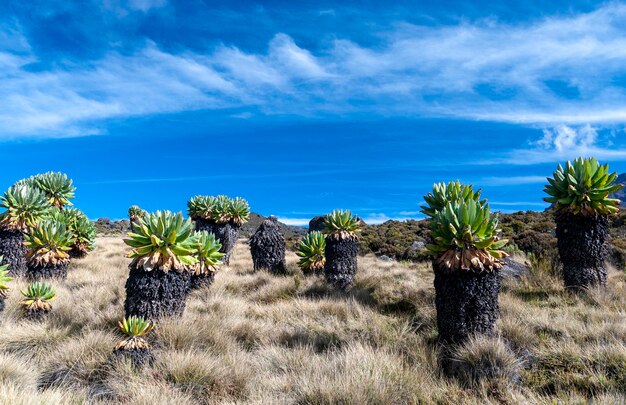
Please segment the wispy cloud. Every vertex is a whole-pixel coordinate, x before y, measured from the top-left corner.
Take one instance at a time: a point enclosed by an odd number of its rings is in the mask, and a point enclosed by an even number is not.
[[[97,122],[105,119],[167,113],[198,109],[252,108],[265,114],[342,115],[356,113],[432,117],[450,117],[543,125],[556,128],[546,132],[544,142],[553,146],[552,156],[562,156],[573,150],[609,156],[609,151],[599,150],[580,136],[592,136],[584,124],[623,123],[626,118],[626,91],[623,81],[626,74],[626,5],[609,3],[590,13],[549,18],[521,24],[506,24],[491,19],[444,26],[421,26],[398,22],[394,27],[371,33],[379,40],[368,47],[345,38],[328,39],[308,49],[286,34],[278,33],[268,42],[266,52],[250,52],[232,45],[224,45],[204,51],[179,49],[167,51],[156,42],[146,41],[144,49],[131,53],[111,52],[95,60],[58,62],[43,69],[31,69],[42,58],[30,45],[28,38],[13,21],[0,28],[0,38],[12,38],[0,46],[0,96],[4,101],[0,117],[0,131],[3,137],[30,136],[72,136],[99,133]],[[132,0],[129,7],[142,11],[168,6],[165,0]],[[511,163],[547,159],[544,151],[531,151],[511,159]],[[614,152],[613,158],[626,156],[624,152]],[[574,136],[568,133],[577,125]]]

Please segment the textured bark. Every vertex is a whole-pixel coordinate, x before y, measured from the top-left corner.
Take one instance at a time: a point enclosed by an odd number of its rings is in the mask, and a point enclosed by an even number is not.
[[[45,320],[50,312],[49,310],[44,310],[39,309],[35,310],[26,310],[25,313],[25,318],[36,321],[41,321]]]
[[[198,274],[192,274],[190,280],[190,288],[191,290],[203,288],[207,288],[213,283],[215,276],[215,272],[208,272],[210,273]]]
[[[471,271],[449,270],[441,269],[433,262],[435,276],[434,283],[436,295],[437,325],[439,334],[438,338],[439,342],[445,345],[450,344],[462,344],[470,337],[477,334],[492,335],[495,329],[495,324],[499,316],[498,296],[500,287],[500,278],[497,271],[480,273]]]
[[[29,265],[26,274],[26,278],[30,280],[38,280],[54,278],[61,279],[66,279],[67,275],[68,263],[51,266],[39,266]]]
[[[275,274],[281,275],[286,274],[285,249],[285,240],[277,221],[276,217],[272,216],[265,220],[259,227],[255,233],[250,239],[250,248],[253,261],[254,271],[265,269]]]
[[[19,277],[24,275],[27,270],[27,264],[26,255],[27,249],[24,245],[24,237],[22,232],[14,230],[0,229],[0,256],[3,256],[3,263],[9,265],[9,274],[14,277]]]
[[[131,268],[126,284],[125,316],[139,316],[154,321],[165,316],[181,316],[185,308],[185,303],[190,283],[190,273],[186,271],[181,272],[175,271],[166,272],[156,269],[148,272],[140,269]]]
[[[196,230],[200,231],[205,230],[215,235],[216,239],[220,241],[221,245],[220,251],[226,255],[221,260],[224,264],[228,265],[232,254],[232,251],[237,241],[239,233],[240,227],[232,222],[218,223],[212,220],[198,219],[195,222]]]
[[[4,311],[5,307],[5,298],[0,298],[0,312]]]
[[[326,216],[317,216],[310,220],[308,230],[309,233],[314,231],[318,231],[320,232],[324,230]]]
[[[563,263],[564,281],[566,287],[571,290],[591,287],[597,285],[607,285],[607,271],[605,263],[608,253],[607,241],[609,225],[608,216],[600,215],[590,217],[566,213],[555,216],[556,226],[557,244],[561,261]]]
[[[152,365],[155,359],[154,355],[150,349],[120,349],[113,351],[113,356],[119,358],[124,358],[129,359],[131,363],[136,369],[140,369],[145,365]]]
[[[326,260],[324,269],[326,280],[337,288],[346,291],[352,287],[354,277],[357,270],[357,255],[359,244],[358,238],[354,237],[352,238],[338,239],[330,236],[326,238],[325,254]]]
[[[75,247],[74,247],[68,252],[71,259],[81,259],[87,256],[87,252],[84,251]]]

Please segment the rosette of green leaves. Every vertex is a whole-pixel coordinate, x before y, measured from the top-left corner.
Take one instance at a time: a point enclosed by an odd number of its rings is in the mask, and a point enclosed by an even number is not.
[[[6,298],[10,289],[7,284],[13,280],[13,278],[9,276],[8,264],[4,264],[0,264],[0,296],[2,299]],[[3,257],[0,255],[0,263],[3,261]]]
[[[608,197],[621,189],[624,185],[615,183],[618,173],[609,173],[608,164],[600,165],[595,158],[584,159],[580,156],[572,164],[569,160],[564,168],[559,164],[552,178],[547,178],[549,183],[544,190],[550,197],[543,198],[547,202],[552,203],[557,212],[569,212],[573,214],[590,215],[608,215],[618,213],[620,200]]]
[[[324,233],[328,234],[329,236],[337,239],[356,238],[359,231],[360,233],[360,222],[357,216],[352,214],[349,210],[335,210],[326,216]]]
[[[123,241],[133,249],[129,255],[133,260],[130,266],[148,271],[159,269],[166,272],[172,270],[181,271],[190,270],[198,261],[195,255],[195,240],[192,236],[193,225],[190,219],[184,219],[181,213],[173,213],[169,211],[159,211],[149,214],[140,220],[139,225],[134,227],[134,232],[128,233],[129,238]]]
[[[72,205],[71,200],[74,196],[75,188],[72,181],[65,173],[55,172],[48,172],[34,176],[34,184],[46,194],[51,204],[57,208],[62,209],[68,205]]]
[[[326,244],[325,237],[320,231],[313,231],[304,236],[298,245],[296,253],[300,258],[298,264],[301,269],[313,272],[321,271],[324,267],[325,263],[325,248]]]
[[[425,202],[429,205],[425,206],[421,206],[421,212],[431,218],[439,211],[443,210],[448,203],[452,203],[460,201],[470,200],[479,201],[483,204],[485,204],[487,200],[480,200],[481,190],[474,191],[472,185],[461,184],[458,180],[454,182],[444,183],[437,183],[433,185],[433,190],[424,197]]]
[[[198,261],[194,266],[194,272],[197,274],[205,274],[211,272],[215,272],[218,270],[218,266],[222,264],[221,260],[224,254],[219,251],[221,247],[221,243],[215,238],[214,234],[205,231],[194,232],[194,255]]]
[[[35,227],[31,228],[25,236],[25,240],[24,245],[28,248],[27,257],[32,264],[39,266],[44,266],[62,264],[68,263],[70,259],[68,252],[72,247],[74,241],[72,233],[67,227],[65,223],[51,218],[47,218],[38,222]]]
[[[226,216],[228,220],[240,226],[247,222],[249,220],[250,212],[250,208],[248,203],[245,199],[240,197],[236,197],[228,202],[226,209]]]
[[[0,216],[0,223],[4,228],[18,230],[23,232],[36,224],[38,220],[46,216],[52,207],[50,203],[43,192],[39,189],[22,184],[18,184],[11,187],[6,191],[1,199],[1,205],[7,210]]]

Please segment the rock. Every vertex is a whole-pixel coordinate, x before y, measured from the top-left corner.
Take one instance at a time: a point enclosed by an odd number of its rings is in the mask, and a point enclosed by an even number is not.
[[[502,278],[520,278],[529,274],[530,272],[529,268],[523,264],[517,262],[508,257],[503,259],[504,265],[500,270],[500,274]]]
[[[421,241],[414,241],[411,246],[410,249],[415,252],[426,249],[426,243]]]
[[[322,216],[317,216],[310,220],[308,230],[310,232],[316,231],[320,231],[320,232],[324,230],[326,216]]]
[[[389,262],[394,261],[394,259],[393,258],[386,255],[382,255],[377,258],[382,261]]]

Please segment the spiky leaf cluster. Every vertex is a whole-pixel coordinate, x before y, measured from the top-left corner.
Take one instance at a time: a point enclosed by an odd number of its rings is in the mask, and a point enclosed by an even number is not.
[[[622,188],[623,184],[615,184],[618,174],[609,172],[608,164],[600,165],[595,158],[584,159],[580,156],[572,163],[568,160],[564,169],[560,163],[552,178],[547,178],[549,183],[544,190],[550,197],[543,198],[545,201],[553,204],[557,212],[569,212],[576,215],[610,215],[618,212],[620,200],[609,198],[609,195],[618,191]]]
[[[250,210],[248,202],[244,199],[240,197],[232,199],[224,195],[217,196],[194,196],[187,203],[189,216],[193,219],[203,219],[212,220],[218,223],[232,222],[238,225],[242,225],[249,220]]]
[[[36,185],[41,190],[45,193],[52,205],[60,209],[72,204],[70,200],[74,197],[75,188],[72,181],[65,173],[55,172],[47,172],[45,173],[36,175],[26,181]]]
[[[325,248],[326,244],[325,237],[320,231],[313,231],[304,236],[298,245],[296,253],[300,258],[298,264],[301,269],[313,272],[317,272],[323,270],[325,263]]]
[[[485,204],[487,200],[480,200],[481,190],[474,191],[472,185],[461,184],[458,180],[454,182],[444,183],[443,182],[434,184],[432,192],[429,192],[424,198],[427,205],[420,207],[422,208],[421,212],[432,218],[438,212],[444,209],[447,204],[462,201],[470,200],[479,201],[483,204]]]
[[[222,264],[221,259],[225,254],[220,252],[221,244],[215,237],[214,234],[206,231],[200,231],[193,234],[195,253],[194,254],[198,261],[194,266],[194,274],[206,274],[210,272],[215,272],[218,270],[218,266]]]
[[[50,285],[42,282],[34,282],[28,286],[26,290],[22,290],[21,294],[26,298],[20,302],[28,311],[48,311],[52,308],[50,302],[56,298],[56,293]]]
[[[38,266],[43,266],[63,264],[68,263],[70,259],[67,251],[71,250],[72,246],[74,242],[73,235],[64,222],[58,221],[50,218],[39,221],[25,236],[25,240],[24,244],[28,248],[27,257],[31,264]]]
[[[154,325],[152,322],[141,317],[131,316],[118,322],[119,330],[128,337],[121,341],[116,345],[115,350],[122,350],[145,349],[149,348],[148,343],[142,338],[153,329]]]
[[[360,232],[360,222],[357,216],[352,214],[349,210],[335,210],[326,216],[324,233],[328,234],[330,237],[338,239],[355,238],[357,237],[357,233]]]
[[[75,208],[70,208],[62,211],[56,210],[52,210],[48,216],[56,221],[65,223],[68,230],[72,235],[73,243],[72,247],[85,254],[95,249],[96,231],[96,227],[83,212]]]
[[[140,219],[139,226],[134,227],[134,232],[128,233],[129,238],[123,241],[133,248],[128,257],[132,258],[131,266],[147,271],[151,271],[157,268],[167,272],[171,270],[181,271],[188,270],[199,261],[194,255],[195,251],[195,241],[191,234],[193,229],[192,223],[190,219],[185,220],[180,212],[175,214],[169,211],[159,211],[149,214],[144,218]]]
[[[141,218],[145,217],[148,213],[143,209],[136,205],[132,205],[128,210],[128,215],[130,220],[133,221],[137,221]]]
[[[7,283],[13,281],[13,278],[8,275],[9,271],[8,268],[8,264],[4,264],[0,264],[0,296],[2,299],[6,298],[10,289]],[[3,261],[3,257],[0,255],[0,263]]]
[[[447,270],[481,271],[492,271],[500,268],[502,264],[500,260],[508,255],[500,249],[509,241],[498,239],[498,215],[491,215],[489,206],[473,199],[468,199],[451,203],[447,203],[444,209],[436,212],[431,221],[431,236],[434,243],[427,245],[428,250],[435,258],[437,264]]]
[[[6,191],[1,199],[1,206],[7,209],[1,216],[0,223],[4,228],[18,230],[23,232],[34,226],[38,220],[47,215],[51,208],[51,205],[43,192],[37,188],[31,187],[25,184],[18,184],[11,187]]]

